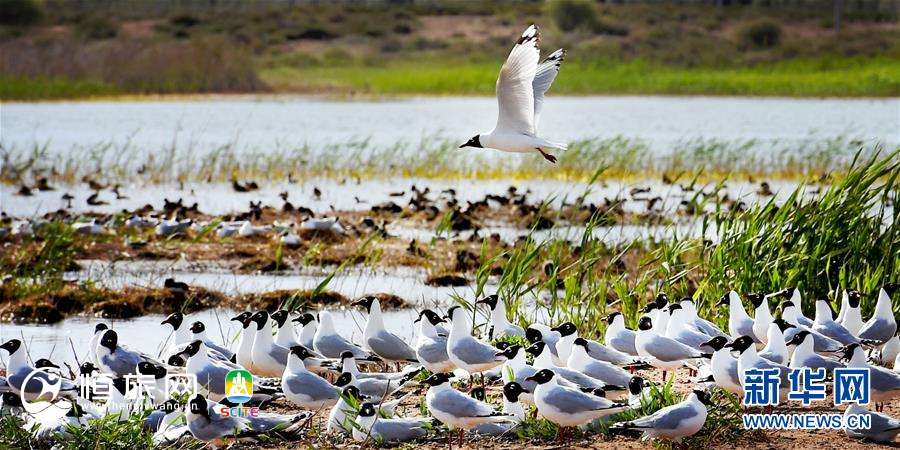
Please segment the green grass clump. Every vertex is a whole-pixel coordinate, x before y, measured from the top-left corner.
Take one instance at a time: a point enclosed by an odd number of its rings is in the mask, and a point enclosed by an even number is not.
[[[22,448],[23,444],[32,440],[32,435],[30,430],[26,428],[25,423],[22,419],[14,416],[5,416],[0,418],[0,448],[11,449],[18,448]]]
[[[15,298],[24,297],[31,294],[51,292],[60,289],[63,285],[62,274],[76,266],[75,260],[80,250],[80,244],[77,240],[74,231],[69,225],[62,222],[49,222],[35,230],[34,236],[26,238],[24,244],[15,250],[4,253],[0,258],[0,277],[9,276],[11,280],[3,285],[3,294]]]
[[[144,415],[134,415],[120,422],[118,415],[110,415],[99,419],[91,420],[88,426],[68,428],[64,436],[60,436],[57,440],[55,448],[70,450],[89,448],[119,449],[126,450],[141,448],[153,448],[152,434],[143,429]]]

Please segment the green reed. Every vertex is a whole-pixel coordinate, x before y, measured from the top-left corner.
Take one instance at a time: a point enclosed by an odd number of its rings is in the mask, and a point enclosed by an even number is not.
[[[550,168],[543,159],[533,155],[512,155],[476,149],[458,149],[458,143],[435,137],[427,137],[417,142],[402,142],[381,146],[364,139],[319,146],[305,145],[268,148],[246,147],[233,140],[212,149],[200,149],[191,144],[176,146],[177,134],[170,145],[159,149],[147,149],[130,140],[120,143],[102,142],[87,147],[77,146],[66,151],[50,150],[50,143],[36,144],[30,148],[0,147],[0,183],[27,183],[45,175],[55,182],[74,183],[89,177],[112,183],[141,183],[226,182],[234,179],[297,180],[320,178],[345,179],[383,179],[401,177],[444,179],[539,179],[590,180],[599,168],[604,168],[604,177],[622,179],[665,176],[669,179],[747,177],[765,177],[791,179],[819,177],[848,168],[856,149],[863,147],[866,156],[875,153],[876,145],[864,145],[849,138],[788,142],[730,141],[695,139],[676,142],[666,149],[653,149],[644,140],[619,137],[571,141],[569,150],[559,153],[559,165]]]

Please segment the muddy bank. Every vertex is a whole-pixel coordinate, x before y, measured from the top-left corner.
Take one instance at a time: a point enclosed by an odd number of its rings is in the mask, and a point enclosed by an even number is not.
[[[220,292],[195,286],[162,288],[128,287],[121,289],[110,289],[96,286],[91,283],[69,282],[57,289],[20,297],[12,292],[13,286],[7,283],[0,285],[0,321],[19,323],[31,323],[46,324],[57,323],[70,316],[83,315],[106,319],[127,319],[148,314],[168,314],[175,312],[191,313],[210,308],[226,308],[235,310],[262,309],[272,311],[283,308],[295,310],[350,306],[352,299],[336,292],[327,290],[316,293],[310,289],[276,291],[238,295],[226,295]],[[411,304],[397,295],[385,293],[371,293],[378,298],[385,309],[409,308]]]

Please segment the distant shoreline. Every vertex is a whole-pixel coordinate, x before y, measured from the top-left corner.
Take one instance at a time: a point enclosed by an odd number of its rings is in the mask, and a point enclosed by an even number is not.
[[[211,93],[201,93],[115,94],[68,98],[64,97],[57,98],[11,99],[0,98],[1,104],[15,104],[93,102],[169,102],[249,100],[253,101],[294,100],[309,100],[335,102],[377,102],[407,101],[421,99],[460,98],[494,98],[490,94],[431,94],[417,93],[395,94],[322,94],[286,91],[288,92],[260,92],[238,93],[231,92]],[[810,101],[825,100],[868,101],[900,101],[900,95],[868,96],[840,96],[834,95],[812,96],[761,95],[709,94],[673,94],[651,93],[642,94],[628,93],[587,93],[559,95],[554,98],[673,98],[696,99],[706,98]]]

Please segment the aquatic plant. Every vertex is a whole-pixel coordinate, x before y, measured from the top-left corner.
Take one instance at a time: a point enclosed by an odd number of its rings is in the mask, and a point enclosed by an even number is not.
[[[602,167],[605,179],[664,178],[673,182],[684,179],[769,178],[795,179],[818,178],[847,169],[855,152],[862,148],[865,156],[875,153],[879,145],[843,138],[787,142],[747,140],[729,141],[709,139],[694,139],[677,142],[668,149],[653,149],[643,140],[620,137],[581,140],[570,143],[569,150],[560,154],[558,165],[549,171],[545,160],[529,155],[512,155],[493,152],[462,152],[457,149],[458,143],[437,137],[427,137],[418,142],[401,141],[388,146],[376,146],[367,139],[317,146],[259,148],[245,145],[235,139],[211,150],[196,149],[193,143],[159,149],[147,149],[130,140],[115,144],[110,142],[60,151],[49,149],[49,142],[23,148],[0,144],[0,182],[11,184],[28,183],[45,175],[55,182],[73,184],[87,177],[110,183],[124,182],[150,184],[204,182],[229,182],[235,179],[265,179],[271,181],[321,179],[394,179],[401,177],[440,179],[541,179],[588,181]]]

